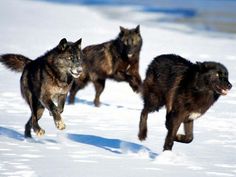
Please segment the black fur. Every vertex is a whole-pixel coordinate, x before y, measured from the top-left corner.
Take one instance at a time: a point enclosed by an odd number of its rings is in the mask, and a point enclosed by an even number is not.
[[[173,142],[176,141],[186,143],[190,143],[193,139],[193,120],[199,117],[206,112],[221,95],[226,95],[228,91],[232,86],[228,80],[228,71],[222,64],[214,62],[198,62],[195,64],[177,55],[162,55],[157,57],[152,61],[147,70],[145,79],[143,83],[143,95],[144,107],[141,113],[140,119],[139,132],[138,136],[140,140],[145,140],[147,133],[147,123],[148,113],[159,110],[163,106],[165,105],[167,110],[166,119],[166,127],[168,130],[164,146],[164,150],[172,150]],[[177,134],[180,124],[184,123],[185,135]]]
[[[43,135],[46,132],[39,126],[38,122],[44,112],[45,108],[49,110],[51,115],[53,116],[56,127],[61,130],[65,129],[65,125],[61,115],[63,111],[66,98],[68,92],[73,82],[73,77],[79,77],[82,69],[81,65],[82,61],[81,56],[82,56],[81,49],[81,39],[74,43],[68,42],[64,37],[56,47],[46,53],[45,55],[41,56],[34,60],[28,58],[21,55],[15,54],[7,54],[0,56],[0,62],[10,69],[17,72],[23,72],[20,80],[21,90],[22,95],[28,104],[31,110],[31,116],[29,120],[25,126],[25,137],[31,137],[31,128],[33,128],[34,132],[39,136]],[[56,101],[57,105],[54,104]]]
[[[100,96],[103,91],[105,87],[105,82],[107,78],[112,79],[116,81],[124,81],[128,82],[132,89],[136,92],[140,92],[141,84],[141,78],[139,74],[139,57],[142,45],[142,37],[141,37],[139,25],[133,29],[126,29],[120,26],[120,32],[117,38],[113,40],[99,44],[88,46],[83,49],[83,54],[85,55],[85,59],[83,65],[83,72],[78,79],[75,80],[70,91],[69,99],[69,103],[74,104],[75,96],[78,90],[82,89],[91,81],[94,85],[96,93],[94,100],[94,105],[99,107],[100,103]]]

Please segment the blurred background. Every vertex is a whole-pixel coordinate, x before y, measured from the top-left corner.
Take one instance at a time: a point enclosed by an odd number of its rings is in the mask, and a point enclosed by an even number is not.
[[[105,15],[110,18],[114,18],[127,21],[134,21],[140,24],[157,25],[165,27],[171,27],[167,25],[171,23],[176,23],[176,29],[178,25],[184,25],[194,30],[209,31],[224,33],[236,33],[236,0],[134,0],[130,1],[126,0],[41,0],[44,1],[58,3],[87,5],[95,8]],[[173,25],[170,26],[173,28]],[[123,10],[119,9],[123,8]]]

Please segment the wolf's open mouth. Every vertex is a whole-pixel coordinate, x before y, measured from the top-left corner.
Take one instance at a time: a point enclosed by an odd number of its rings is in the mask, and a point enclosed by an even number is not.
[[[216,86],[217,90],[218,93],[222,95],[227,95],[229,90],[230,89],[225,89],[218,86]]]
[[[128,54],[128,58],[131,58],[133,55],[134,54]]]
[[[229,90],[227,89],[221,89],[221,94],[223,95],[227,95]]]
[[[71,75],[75,78],[78,78],[80,75],[82,71],[83,70],[77,69],[71,69],[70,71]]]

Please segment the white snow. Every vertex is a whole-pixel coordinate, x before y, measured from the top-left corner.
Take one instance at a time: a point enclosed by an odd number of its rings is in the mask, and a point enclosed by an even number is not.
[[[236,101],[236,87],[232,88],[227,96],[221,97],[207,113],[195,121],[194,134],[194,141],[189,144],[174,143],[173,151],[162,152],[166,130],[164,125],[165,119],[165,108],[149,115],[148,125],[149,129],[147,141],[140,142],[137,137],[139,118],[142,107],[142,101],[139,95],[133,92],[127,83],[119,83],[107,80],[106,88],[101,97],[102,104],[100,108],[94,107],[92,103],[94,96],[94,90],[91,84],[77,94],[76,105],[66,105],[62,115],[67,126],[66,130],[62,131],[57,130],[51,117],[46,110],[39,123],[47,131],[44,137],[36,137],[33,132],[33,140],[24,140],[24,126],[30,115],[30,110],[21,96],[19,82],[20,74],[11,72],[0,64],[0,177],[52,177],[56,176],[65,177],[152,177],[161,176],[170,177],[174,176],[201,177],[236,176]],[[228,69],[231,83],[235,86],[236,82],[235,64],[236,60],[236,36],[180,30],[173,30],[143,23],[139,23],[139,19],[144,22],[145,14],[134,12],[129,8],[116,7],[117,15],[119,11],[126,13],[126,18],[125,22],[116,18],[104,16],[94,7],[78,6],[48,3],[37,1],[13,0],[0,0],[0,54],[7,53],[19,53],[34,59],[57,45],[61,38],[65,37],[69,40],[75,41],[82,37],[82,46],[103,42],[114,38],[118,35],[120,25],[128,28],[132,28],[141,25],[141,32],[144,41],[141,53],[140,72],[143,79],[148,65],[155,56],[166,53],[175,53],[187,58],[193,62],[197,61],[212,60],[223,63]]]

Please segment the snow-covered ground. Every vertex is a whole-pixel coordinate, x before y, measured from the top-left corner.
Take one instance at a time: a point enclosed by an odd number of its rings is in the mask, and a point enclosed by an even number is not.
[[[66,105],[62,115],[67,126],[66,130],[62,131],[57,130],[47,110],[40,121],[40,125],[46,130],[45,136],[39,138],[34,135],[33,140],[25,140],[23,135],[24,126],[30,115],[29,108],[21,97],[19,83],[20,74],[12,72],[0,65],[0,177],[7,177],[141,177],[145,176],[149,177],[160,176],[170,177],[174,176],[199,177],[236,177],[236,108],[236,87],[232,88],[228,95],[220,98],[208,112],[195,122],[194,132],[196,137],[190,145],[175,143],[174,147],[172,152],[162,152],[166,130],[164,125],[165,117],[165,109],[149,115],[148,125],[149,129],[148,139],[144,142],[140,142],[137,137],[139,118],[142,107],[142,101],[139,95],[133,93],[127,83],[107,82],[105,90],[101,97],[102,104],[100,108],[94,107],[92,103],[94,96],[94,88],[90,85],[77,94],[77,100],[75,105]],[[131,18],[133,21],[107,18],[93,7],[66,5],[49,3],[37,1],[0,0],[0,54],[7,53],[20,53],[33,59],[41,55],[47,50],[52,48],[64,37],[74,42],[81,37],[83,38],[83,46],[103,42],[116,37],[119,31],[119,25],[130,28],[136,27],[148,14],[133,14],[131,7],[119,7],[120,11],[127,13],[127,19]],[[232,35],[220,35],[211,33],[187,32],[175,31],[148,25],[141,23],[141,32],[144,42],[141,54],[140,71],[143,79],[148,64],[155,56],[165,53],[175,53],[186,57],[193,62],[197,61],[212,60],[221,62],[228,68],[231,84],[236,85],[235,65],[236,61],[236,37]]]

